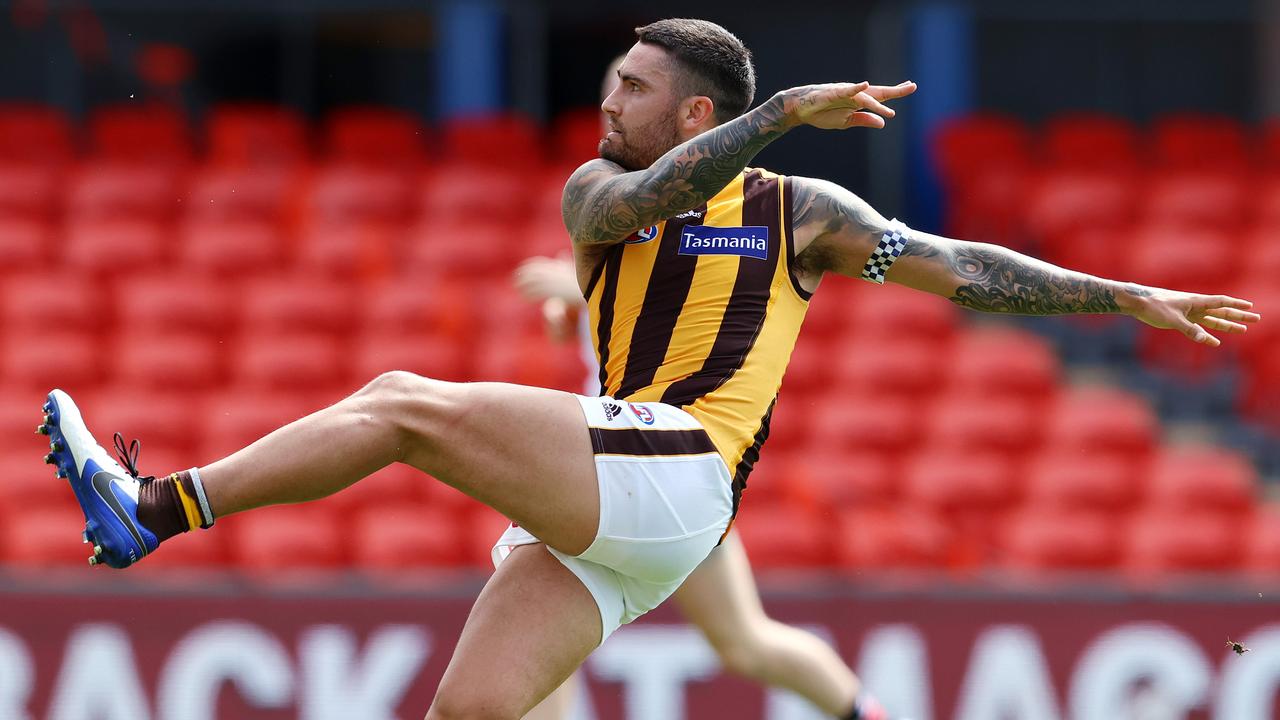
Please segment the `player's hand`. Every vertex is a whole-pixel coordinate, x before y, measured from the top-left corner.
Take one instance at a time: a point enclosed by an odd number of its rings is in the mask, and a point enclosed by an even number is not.
[[[1127,313],[1153,327],[1179,331],[1194,342],[1212,347],[1218,347],[1222,342],[1208,331],[1212,330],[1223,333],[1245,333],[1248,325],[1260,321],[1260,315],[1250,311],[1252,302],[1223,295],[1203,295],[1153,288],[1133,286],[1128,294],[1133,305],[1125,309]]]
[[[523,297],[531,301],[541,301],[553,298],[569,304],[582,304],[583,300],[577,281],[572,261],[567,258],[539,257],[530,258],[522,262],[513,275],[514,284]]]
[[[885,118],[892,118],[896,112],[883,103],[891,100],[907,96],[915,91],[916,85],[909,80],[894,86],[871,85],[867,82],[822,84],[793,88],[782,92],[783,106],[790,120],[796,124],[805,124],[824,129],[844,129],[854,127],[882,128],[885,124]]]

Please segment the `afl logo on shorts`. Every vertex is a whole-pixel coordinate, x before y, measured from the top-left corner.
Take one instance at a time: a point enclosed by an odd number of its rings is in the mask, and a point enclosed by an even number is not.
[[[657,237],[658,233],[658,228],[656,224],[638,231],[624,241],[624,244],[639,244],[651,241]]]
[[[628,404],[632,411],[641,422],[647,425],[652,425],[656,421],[651,411],[647,408],[628,403]]]

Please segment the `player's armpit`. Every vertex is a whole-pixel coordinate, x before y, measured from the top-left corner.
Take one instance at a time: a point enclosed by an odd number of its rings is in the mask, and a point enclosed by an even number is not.
[[[831,272],[855,278],[859,277],[868,259],[890,223],[864,200],[845,188],[825,180],[792,176],[787,181],[790,185],[793,240],[796,254],[795,269],[799,275],[815,279],[824,273]]]

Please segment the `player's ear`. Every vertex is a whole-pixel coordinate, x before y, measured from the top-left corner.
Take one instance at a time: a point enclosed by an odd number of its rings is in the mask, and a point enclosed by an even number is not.
[[[690,96],[681,103],[678,116],[678,122],[688,130],[699,132],[709,129],[715,125],[713,100],[706,96]]]

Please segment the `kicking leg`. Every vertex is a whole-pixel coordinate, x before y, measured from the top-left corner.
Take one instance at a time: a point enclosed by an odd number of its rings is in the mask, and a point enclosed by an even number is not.
[[[515,548],[499,566],[474,605],[426,718],[430,720],[517,720],[564,683],[601,641],[601,619],[597,605],[585,586],[540,543]]]
[[[730,533],[721,546],[712,552],[673,595],[673,599],[685,616],[703,632],[729,671],[765,684],[785,688],[803,696],[834,717],[878,717],[870,714],[853,714],[861,688],[858,679],[828,644],[812,634],[773,620],[765,614],[745,551],[736,533]]]
[[[572,709],[574,700],[577,696],[581,682],[581,669],[574,672],[571,676],[540,703],[524,715],[523,720],[567,720]]]

